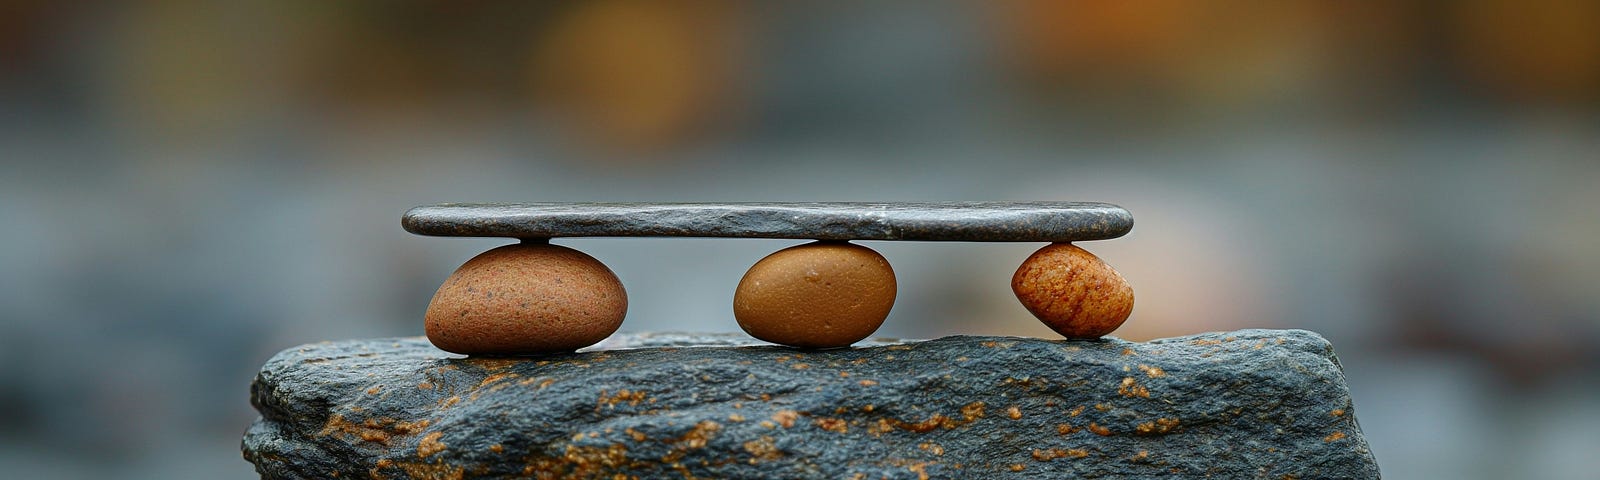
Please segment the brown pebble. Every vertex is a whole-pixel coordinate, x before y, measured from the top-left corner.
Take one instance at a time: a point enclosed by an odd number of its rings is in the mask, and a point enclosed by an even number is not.
[[[760,260],[742,278],[736,290],[734,301],[734,314],[741,328],[754,337],[765,341],[803,348],[826,348],[847,346],[872,334],[883,322],[893,306],[896,294],[896,284],[893,271],[886,259],[870,248],[845,242],[815,242],[780,250]]]
[[[570,248],[542,243],[523,243],[495,248],[472,258],[455,271],[436,292],[425,314],[426,333],[430,341],[440,349],[467,355],[508,355],[571,351],[597,343],[620,328],[627,309],[626,292],[615,274],[593,257]]]
[[[1120,274],[1093,254],[1069,243],[1056,243],[1044,247],[1032,254],[1018,269],[1012,279],[1013,291],[1027,310],[1056,332],[1068,338],[1097,338],[1116,330],[1130,316],[1134,302],[1133,291]]]

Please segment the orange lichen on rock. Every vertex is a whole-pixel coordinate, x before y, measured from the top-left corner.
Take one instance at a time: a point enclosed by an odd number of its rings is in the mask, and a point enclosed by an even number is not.
[[[1150,394],[1147,388],[1138,384],[1133,377],[1125,377],[1121,382],[1117,392],[1124,397],[1134,397],[1149,398]]]
[[[747,462],[753,465],[763,461],[769,461],[776,460],[782,457],[783,453],[776,447],[775,439],[767,435],[763,435],[755,440],[748,441],[743,443],[744,450],[752,456]]]
[[[630,406],[636,406],[647,398],[647,393],[643,391],[622,389],[612,394],[607,395],[605,391],[601,391],[602,394],[597,401],[596,412],[602,407],[612,408],[621,403],[625,403]]]
[[[1141,364],[1137,367],[1150,378],[1158,378],[1163,377],[1167,374],[1164,370],[1158,367]]]
[[[1112,433],[1109,428],[1101,426],[1096,423],[1089,423],[1091,424],[1087,427],[1089,431],[1098,435],[1105,436],[1110,436]]]
[[[1159,418],[1151,422],[1145,422],[1140,424],[1135,427],[1135,433],[1140,435],[1166,434],[1178,426],[1180,421],[1174,418]]]
[[[438,440],[442,437],[442,432],[433,432],[423,437],[417,448],[417,454],[419,458],[426,458],[444,451],[448,446]]]
[[[799,416],[798,412],[791,410],[780,410],[772,415],[772,420],[778,424],[785,428],[789,428],[793,426],[795,421]]]
[[[429,420],[423,420],[416,422],[399,421],[395,419],[386,417],[367,419],[359,423],[353,422],[338,414],[333,414],[316,435],[321,436],[334,436],[340,438],[357,438],[362,441],[383,444],[387,445],[393,436],[403,436],[415,434],[426,428],[429,424]]]
[[[1063,449],[1052,448],[1048,449],[1034,449],[1031,456],[1038,461],[1049,461],[1054,459],[1067,457],[1076,458],[1083,458],[1089,456],[1089,451],[1082,449]]]
[[[1323,438],[1323,442],[1331,442],[1339,440],[1345,438],[1346,435],[1342,432],[1336,431]]]
[[[848,421],[836,418],[825,418],[817,418],[813,420],[813,423],[822,429],[839,433],[848,433]]]

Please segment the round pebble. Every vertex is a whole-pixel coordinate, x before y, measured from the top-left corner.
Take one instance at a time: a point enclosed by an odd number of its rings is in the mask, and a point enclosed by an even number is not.
[[[883,323],[894,303],[896,292],[894,272],[885,258],[870,248],[845,242],[816,242],[783,249],[768,256],[753,265],[739,283],[734,296],[734,314],[740,326],[749,334],[764,341],[803,348],[826,348],[847,346],[869,336]]]
[[[472,258],[455,271],[436,292],[425,314],[426,334],[430,341],[441,350],[470,355],[510,355],[573,351],[599,342],[619,329],[627,309],[627,299],[623,286],[613,272],[593,257],[570,248],[542,243],[529,242],[495,248]]]
[[[1120,274],[1092,253],[1068,243],[1053,243],[1035,252],[1019,267],[1012,279],[1012,289],[1023,305],[1036,317],[1053,330],[1068,338],[1099,338],[1117,329],[1130,316],[1135,299],[1132,289]]]

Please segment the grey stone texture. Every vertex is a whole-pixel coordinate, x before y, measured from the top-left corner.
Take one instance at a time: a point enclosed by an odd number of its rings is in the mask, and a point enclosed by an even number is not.
[[[417,207],[405,213],[401,221],[406,230],[419,235],[531,238],[615,236],[775,238],[789,239],[1011,242],[1063,242],[1108,239],[1123,236],[1133,227],[1132,215],[1118,206],[1100,203],[1048,202],[832,203],[537,203],[515,204],[446,204]]]
[[[921,341],[877,341],[853,348],[813,351],[761,345],[734,335],[621,335],[587,352],[536,357],[464,358],[436,350],[423,338],[338,341],[301,346],[281,352],[266,363],[252,386],[252,402],[262,414],[243,437],[243,452],[263,478],[461,479],[494,478],[1156,478],[1366,479],[1379,477],[1330,343],[1304,330],[1240,330],[1135,343],[1112,338],[1089,341],[967,336]]]

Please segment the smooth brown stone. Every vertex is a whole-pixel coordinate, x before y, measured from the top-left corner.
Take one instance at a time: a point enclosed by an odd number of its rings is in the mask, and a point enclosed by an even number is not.
[[[436,292],[425,314],[426,336],[437,348],[456,353],[474,355],[509,355],[572,351],[600,342],[619,328],[627,311],[627,299],[623,286],[613,272],[595,258],[570,248],[542,243],[524,243],[495,248],[472,258],[455,271]]]
[[[1056,243],[1041,248],[1026,259],[1013,276],[1012,287],[1019,300],[1032,314],[1053,330],[1068,338],[1099,338],[1117,329],[1130,316],[1134,302],[1133,290],[1120,274],[1092,253],[1068,243]]]
[[[804,348],[824,348],[848,346],[869,336],[882,324],[894,304],[896,289],[894,273],[887,260],[871,248],[843,242],[816,242],[780,250],[760,260],[742,278],[736,290],[734,301],[734,314],[741,328],[754,337],[770,342]]]

